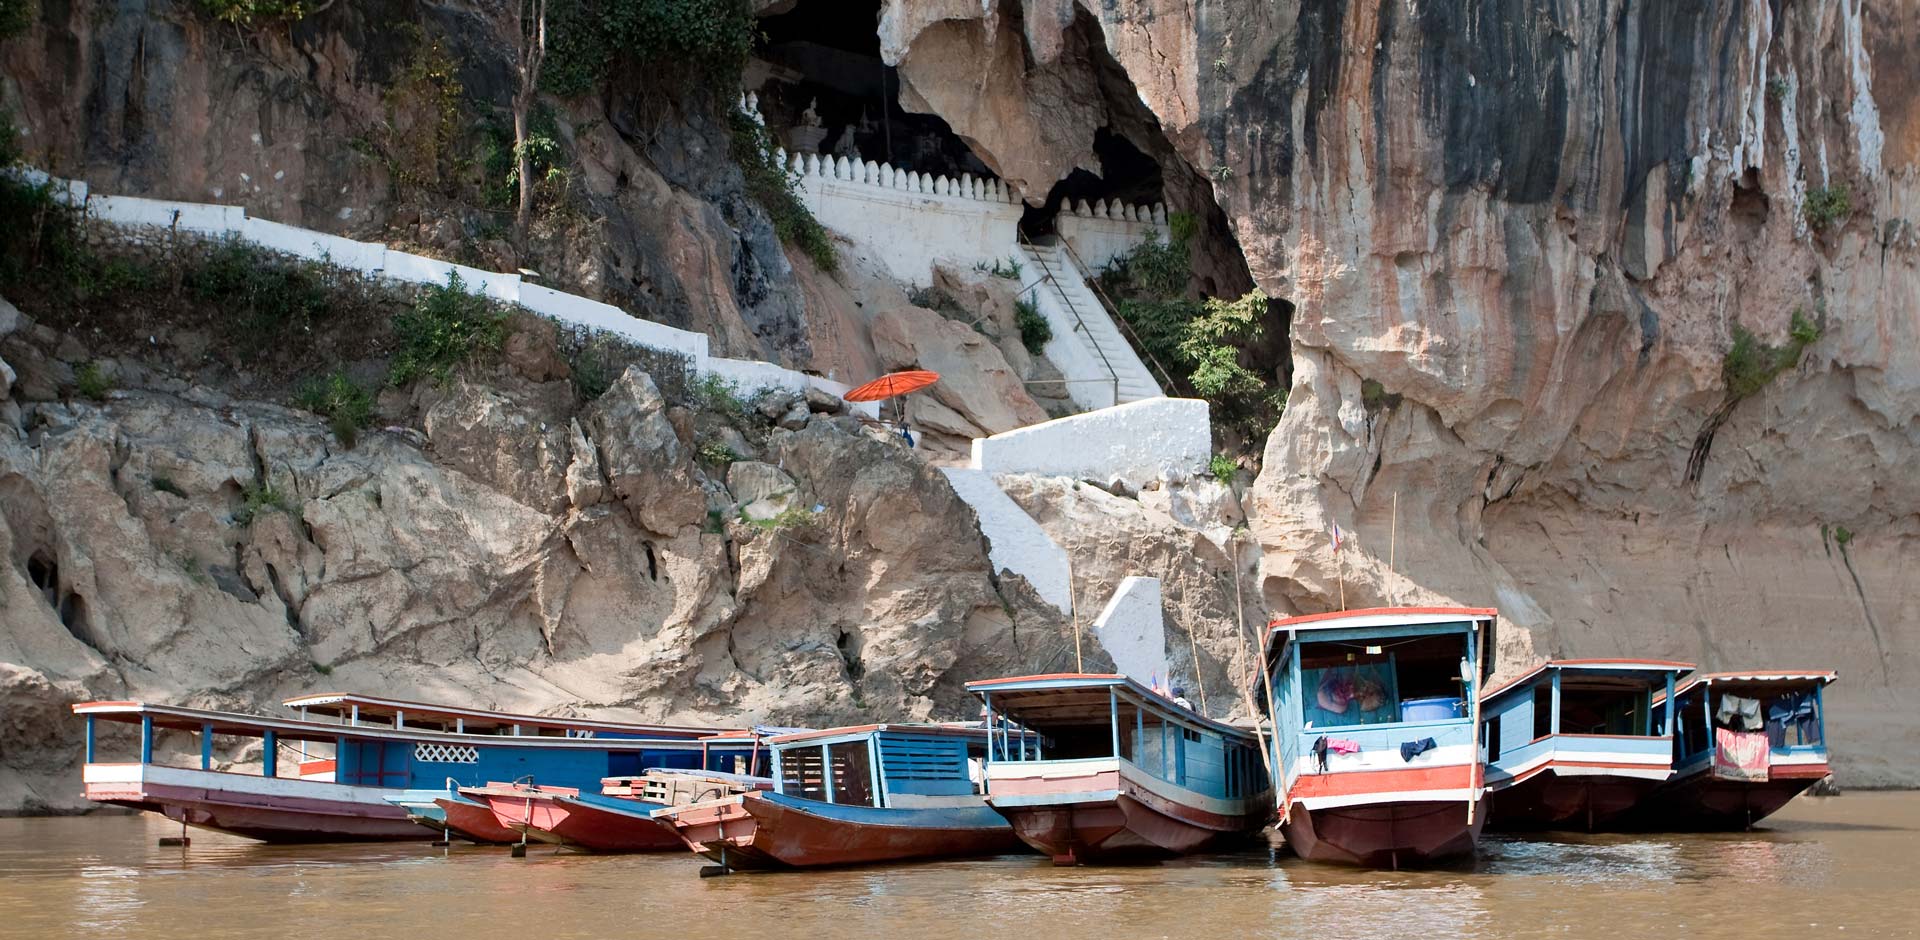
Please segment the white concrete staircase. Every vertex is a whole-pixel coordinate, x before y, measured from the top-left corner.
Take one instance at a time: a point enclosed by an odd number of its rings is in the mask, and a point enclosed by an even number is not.
[[[1075,402],[1089,410],[1163,396],[1164,392],[1087,283],[1086,275],[1060,245],[1027,244],[1019,247],[1029,267],[1026,291],[1033,296],[1041,314],[1047,318],[1054,334],[1045,352],[1068,380],[1068,392]]]

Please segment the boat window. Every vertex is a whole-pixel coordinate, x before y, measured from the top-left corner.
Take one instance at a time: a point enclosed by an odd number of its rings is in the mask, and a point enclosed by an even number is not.
[[[1488,754],[1486,760],[1490,762],[1500,761],[1501,751],[1500,733],[1501,729],[1501,719],[1499,715],[1495,715],[1485,723],[1485,736]]]
[[[825,801],[826,796],[823,755],[819,747],[803,746],[782,749],[779,753],[780,767],[780,792],[785,795],[806,799]]]
[[[1646,703],[1648,696],[1644,689],[1607,688],[1603,686],[1577,686],[1562,679],[1560,732],[1572,734],[1637,735],[1646,733]]]
[[[1552,716],[1552,691],[1550,685],[1544,682],[1533,690],[1533,712],[1532,739],[1536,740],[1553,733]]]
[[[1305,720],[1314,728],[1322,728],[1397,722],[1453,719],[1465,716],[1461,671],[1467,640],[1461,633],[1381,641],[1332,641],[1304,644],[1301,651],[1301,679],[1303,684]]]
[[[831,745],[828,749],[831,763],[833,789],[832,802],[836,804],[875,806],[870,758],[867,741],[863,739]]]

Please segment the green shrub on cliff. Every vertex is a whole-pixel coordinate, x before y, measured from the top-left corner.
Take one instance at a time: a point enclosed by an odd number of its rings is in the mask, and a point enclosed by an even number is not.
[[[1037,303],[1033,295],[1016,300],[1016,324],[1024,346],[1031,355],[1042,355],[1046,345],[1053,337],[1051,325],[1038,310]]]
[[[1852,213],[1850,190],[1843,183],[1830,186],[1808,189],[1802,209],[1810,225],[1816,229],[1822,229],[1836,222],[1843,221]]]
[[[507,316],[484,296],[468,292],[457,272],[450,274],[448,284],[426,288],[412,307],[393,316],[392,325],[397,347],[391,362],[390,382],[398,387],[427,376],[444,383],[454,368],[484,352],[496,349],[504,342]]]
[[[729,115],[732,153],[743,173],[747,195],[766,210],[780,240],[805,252],[823,271],[837,270],[837,254],[828,234],[799,197],[795,175],[780,163],[772,136],[758,123],[735,109]]]
[[[310,379],[295,391],[294,405],[327,419],[331,430],[342,445],[350,450],[356,445],[358,432],[372,423],[374,401],[370,392],[353,381],[342,372],[337,371],[325,377]]]
[[[200,265],[188,268],[184,279],[187,286],[199,297],[248,325],[245,341],[258,345],[289,328],[306,328],[325,314],[329,306],[328,286],[318,268],[270,252],[234,237],[220,242]]]
[[[199,0],[199,6],[208,14],[220,21],[240,26],[250,26],[262,21],[277,20],[297,20],[307,15],[310,7],[302,0]]]
[[[38,0],[0,0],[0,41],[26,33],[34,21],[38,5]]]
[[[1105,291],[1114,298],[1118,316],[1130,328],[1132,341],[1146,359],[1174,372],[1173,379],[1211,403],[1216,426],[1229,427],[1254,439],[1262,438],[1277,422],[1285,400],[1284,391],[1269,391],[1267,379],[1249,362],[1248,348],[1263,338],[1270,300],[1257,289],[1235,299],[1214,298],[1194,299],[1189,293],[1191,279],[1190,244],[1198,226],[1191,214],[1175,213],[1169,218],[1171,237],[1165,241],[1152,237],[1112,263],[1100,279]]]
[[[576,96],[595,89],[619,61],[658,66],[647,78],[675,80],[691,85],[728,89],[735,88],[756,34],[755,19],[744,0],[556,0],[549,6],[549,54],[541,76],[544,87],[561,96]]]
[[[1821,328],[1797,309],[1792,315],[1787,344],[1777,347],[1765,343],[1748,330],[1736,323],[1730,327],[1733,341],[1723,360],[1723,376],[1729,401],[1737,401],[1757,393],[1779,375],[1797,365],[1804,350],[1820,338]]]

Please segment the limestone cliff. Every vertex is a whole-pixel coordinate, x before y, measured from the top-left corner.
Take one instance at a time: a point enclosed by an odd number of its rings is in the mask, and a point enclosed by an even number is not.
[[[1920,323],[1911,300],[1920,284],[1920,250],[1911,219],[1920,185],[1913,54],[1920,24],[1910,8],[1851,0],[1410,4],[1351,0],[1232,4],[1164,0],[1095,4],[1060,0],[979,6],[891,0],[882,36],[905,73],[961,36],[1025,49],[1025,70],[980,56],[977,87],[1003,96],[956,112],[956,126],[1039,175],[1086,163],[1076,133],[1020,135],[1003,110],[1050,121],[1046,88],[1095,80],[1085,40],[1096,36],[1187,167],[1205,176],[1260,287],[1292,304],[1293,380],[1285,418],[1268,443],[1251,515],[1265,553],[1262,598],[1276,611],[1314,611],[1336,604],[1338,567],[1325,532],[1334,521],[1357,536],[1344,563],[1349,604],[1440,598],[1501,608],[1505,664],[1545,655],[1647,655],[1696,660],[1710,667],[1815,663],[1843,671],[1831,698],[1841,774],[1852,784],[1913,782],[1920,729],[1907,705],[1920,670],[1920,581],[1913,578],[1920,492],[1909,469],[1920,454]],[[1730,390],[1727,363],[1739,329],[1782,347],[1795,311],[1819,326],[1819,341],[1755,393]]]

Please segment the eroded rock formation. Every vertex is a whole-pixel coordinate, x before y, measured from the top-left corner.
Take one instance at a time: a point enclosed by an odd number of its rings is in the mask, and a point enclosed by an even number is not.
[[[1910,781],[1920,728],[1901,704],[1920,669],[1920,595],[1909,569],[1920,531],[1920,492],[1907,469],[1920,454],[1919,246],[1910,219],[1917,189],[1912,10],[1845,0],[1812,3],[1570,4],[1326,2],[1221,5],[1178,2],[1002,4],[989,10],[894,0],[881,28],[907,74],[921,49],[947,46],[956,19],[981,36],[1024,35],[1031,82],[1072,64],[1074,18],[1095,18],[1106,47],[1183,160],[1209,180],[1260,287],[1293,303],[1294,380],[1285,419],[1270,440],[1251,515],[1265,553],[1263,600],[1278,612],[1327,609],[1338,595],[1329,524],[1358,534],[1345,561],[1348,603],[1427,599],[1498,605],[1510,622],[1501,650],[1508,665],[1539,655],[1655,655],[1697,660],[1710,667],[1817,662],[1843,671],[1831,700],[1844,773],[1857,784]],[[1782,346],[1796,310],[1822,330],[1799,364],[1736,402],[1722,373],[1736,326]],[[1021,165],[1070,166],[1081,157],[1042,134]],[[996,114],[1022,105],[999,100],[959,112]],[[988,73],[982,89],[1017,85]]]

